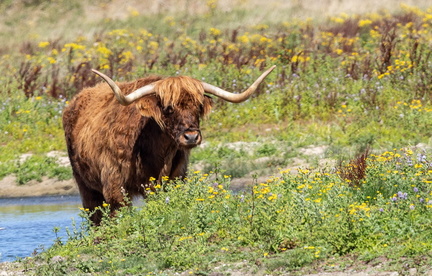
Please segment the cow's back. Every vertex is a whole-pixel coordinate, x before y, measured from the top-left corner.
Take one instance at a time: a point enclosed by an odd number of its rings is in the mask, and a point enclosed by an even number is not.
[[[100,167],[94,165],[99,162],[98,152],[100,149],[100,139],[96,137],[100,129],[106,129],[107,121],[103,118],[107,111],[114,101],[112,93],[107,86],[103,84],[99,84],[94,87],[87,88],[82,91],[73,98],[63,112],[63,124],[68,152],[75,178],[80,177],[86,182],[86,185],[93,185],[100,182]]]

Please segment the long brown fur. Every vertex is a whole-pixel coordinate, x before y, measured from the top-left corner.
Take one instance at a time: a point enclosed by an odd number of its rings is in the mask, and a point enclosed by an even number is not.
[[[150,83],[156,82],[156,93],[142,98],[127,106],[123,106],[118,103],[110,87],[106,83],[101,83],[91,88],[85,88],[76,96],[65,109],[63,115],[63,123],[68,150],[75,179],[79,188],[84,208],[94,209],[104,202],[109,203],[113,211],[121,206],[125,195],[145,195],[145,186],[150,184],[149,178],[153,177],[159,180],[165,175],[171,179],[184,177],[186,173],[189,154],[193,145],[189,147],[182,144],[185,133],[199,133],[199,119],[209,113],[211,109],[211,99],[205,96],[201,83],[197,80],[187,77],[172,77],[164,79],[154,76],[145,78],[132,82],[118,84],[124,94],[128,94],[138,88]],[[92,218],[95,224],[100,224],[100,213],[95,213]],[[171,115],[168,109],[174,110]]]
[[[161,98],[162,106],[168,106],[170,105],[176,107],[185,104],[197,106],[200,104],[203,104],[204,98],[204,90],[202,84],[198,81],[189,77],[183,76],[177,77],[171,77],[164,79],[157,83],[155,88],[157,95]]]

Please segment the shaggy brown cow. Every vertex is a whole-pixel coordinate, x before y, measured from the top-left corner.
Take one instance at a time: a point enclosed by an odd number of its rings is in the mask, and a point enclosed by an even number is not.
[[[209,84],[184,76],[163,78],[153,76],[126,83],[116,83],[105,75],[95,70],[107,83],[101,83],[91,88],[85,88],[75,97],[65,109],[63,115],[63,123],[69,156],[73,171],[81,196],[83,207],[93,210],[104,202],[109,204],[113,212],[121,206],[126,192],[130,196],[141,195],[145,196],[145,187],[151,184],[149,178],[154,177],[159,181],[166,175],[169,179],[182,178],[186,175],[189,154],[191,149],[201,143],[200,118],[209,113],[211,109],[212,101],[205,93],[214,95],[229,102],[239,103],[248,99],[262,81],[276,67],[274,66],[261,75],[250,88],[240,94],[231,93]],[[100,213],[96,212],[91,218],[96,225],[100,223]]]

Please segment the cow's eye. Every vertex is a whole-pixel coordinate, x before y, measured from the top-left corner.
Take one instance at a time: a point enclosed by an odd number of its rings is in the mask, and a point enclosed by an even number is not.
[[[164,113],[164,114],[168,115],[173,113],[174,112],[174,108],[173,110],[172,106],[168,106],[166,107],[165,107],[163,111]]]

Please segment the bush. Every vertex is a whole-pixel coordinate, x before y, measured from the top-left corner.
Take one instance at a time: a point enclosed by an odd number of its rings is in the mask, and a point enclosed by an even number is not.
[[[349,180],[340,178],[339,173],[329,173],[300,169],[294,174],[284,170],[277,176],[235,193],[230,190],[230,178],[226,175],[215,180],[212,175],[193,173],[184,181],[165,182],[155,186],[158,192],[148,191],[148,197],[143,207],[125,207],[113,218],[106,217],[100,227],[88,229],[81,239],[70,239],[65,245],[57,244],[35,258],[35,262],[45,261],[36,268],[45,270],[50,266],[52,257],[60,254],[64,259],[61,266],[68,271],[77,270],[81,272],[92,271],[119,274],[141,271],[145,273],[169,270],[182,271],[209,271],[219,263],[234,263],[243,260],[253,263],[259,260],[268,268],[277,267],[284,271],[291,271],[312,262],[350,254],[368,258],[383,256],[391,258],[423,256],[430,259],[432,241],[429,234],[432,230],[432,191],[430,183],[431,171],[427,160],[431,153],[421,153],[426,159],[418,160],[414,152],[404,149],[371,156],[367,161],[366,174],[359,185],[353,186]],[[83,216],[87,218],[89,214],[83,209]],[[110,210],[103,209],[107,216]]]

